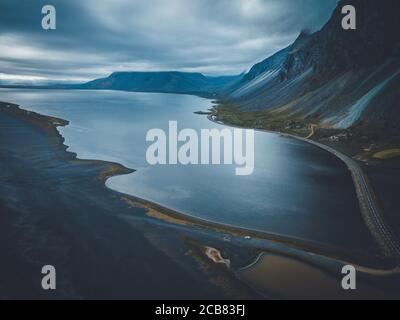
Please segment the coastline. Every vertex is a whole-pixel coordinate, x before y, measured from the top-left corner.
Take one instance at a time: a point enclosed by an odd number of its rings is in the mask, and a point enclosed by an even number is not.
[[[377,200],[368,178],[356,161],[355,161],[348,156],[331,147],[309,138],[313,136],[314,128],[312,128],[312,133],[306,138],[287,133],[285,133],[264,129],[245,128],[247,129],[252,129],[257,131],[270,133],[292,138],[303,142],[311,144],[330,153],[341,160],[350,171],[359,202],[361,214],[366,225],[381,248],[385,256],[394,260],[397,267],[400,265],[400,243],[392,229],[385,221],[382,213],[382,209]],[[206,117],[211,121],[215,123],[238,128],[244,128],[246,127],[241,127],[215,120],[212,115]]]
[[[0,107],[0,115],[11,111],[14,117],[33,124],[36,128],[44,132],[45,136],[52,136],[51,146],[60,149],[61,153],[73,163],[84,164],[90,170],[91,180],[96,187],[104,189],[108,199],[102,199],[90,197],[90,201],[104,201],[108,207],[112,201],[118,204],[118,210],[113,209],[113,214],[126,217],[136,227],[137,223],[136,218],[144,216],[148,218],[144,220],[159,226],[170,226],[175,230],[185,230],[186,234],[185,238],[191,238],[193,234],[200,234],[200,239],[185,241],[193,249],[190,255],[209,272],[214,269],[218,270],[211,272],[211,281],[218,286],[226,287],[226,278],[231,284],[228,291],[234,291],[235,286],[244,286],[244,292],[251,290],[256,295],[266,296],[254,288],[254,284],[243,279],[240,275],[240,269],[250,265],[258,269],[257,259],[266,252],[273,253],[293,258],[297,261],[304,261],[317,270],[322,270],[336,277],[336,268],[341,265],[352,263],[357,269],[368,277],[378,275],[378,278],[397,275],[400,271],[392,262],[382,257],[359,256],[300,239],[264,233],[253,234],[251,231],[201,220],[160,206],[156,204],[128,195],[116,192],[106,187],[105,182],[109,177],[120,174],[127,174],[135,171],[115,163],[93,160],[78,160],[75,153],[68,152],[63,139],[56,126],[69,124],[65,120],[44,116],[18,108],[15,104],[11,109]],[[253,252],[253,258],[239,264],[234,263],[231,268],[216,262],[207,255],[207,250],[217,250],[214,252],[221,252],[221,259],[230,259],[222,249],[228,245],[234,245],[234,250]],[[210,243],[210,238],[220,238],[222,242]],[[92,170],[96,166],[101,166],[101,170]],[[255,237],[250,239],[244,238],[249,235]],[[171,241],[169,233],[166,238]],[[227,236],[231,241],[226,243]],[[66,194],[67,198],[72,195]],[[161,236],[157,232],[157,237]]]
[[[0,256],[2,263],[0,267],[0,298],[7,299],[205,299],[247,299],[260,297],[224,268],[219,268],[205,258],[201,249],[187,256],[193,245],[184,239],[190,239],[201,246],[208,241],[208,235],[193,232],[146,217],[146,210],[142,208],[133,208],[120,199],[121,195],[106,188],[104,181],[110,176],[133,172],[119,164],[93,160],[79,160],[74,153],[69,152],[56,126],[67,125],[66,121],[23,110],[10,103],[0,104],[0,181]],[[42,291],[40,284],[42,265],[52,264],[57,268],[57,292]],[[199,269],[198,260],[203,264],[205,270]]]
[[[22,120],[29,121],[39,128],[43,130],[48,134],[53,136],[54,138],[58,138],[60,146],[71,159],[82,161],[86,161],[93,164],[101,164],[106,166],[99,176],[99,179],[105,182],[109,177],[127,174],[135,172],[135,170],[127,168],[119,163],[92,159],[90,160],[81,160],[77,159],[77,154],[66,149],[69,147],[64,144],[65,140],[59,132],[57,128],[69,125],[70,121],[54,117],[39,114],[35,112],[25,110],[18,105],[11,103],[0,101],[0,110],[2,111],[7,110],[15,116]]]
[[[111,192],[119,195],[120,200],[124,202],[133,208],[145,209],[148,217],[160,220],[169,223],[197,228],[205,228],[212,231],[220,233],[227,233],[233,236],[244,238],[250,237],[256,240],[276,242],[285,246],[311,253],[332,258],[345,264],[350,263],[371,268],[384,269],[390,269],[397,266],[393,261],[384,257],[377,259],[372,259],[368,254],[364,256],[353,252],[348,252],[339,248],[303,239],[291,237],[283,235],[242,228],[227,224],[223,224],[191,216],[165,207],[153,202],[130,195],[120,193],[107,187]],[[64,145],[64,139],[57,129],[58,126],[64,126],[69,124],[67,120],[49,117],[21,109],[16,105],[9,103],[9,105],[16,109],[15,115],[22,118],[29,118],[39,123],[44,118],[50,121],[45,126],[50,132],[53,128],[57,134],[61,137],[61,142],[64,150],[70,155],[71,159],[76,159],[77,154],[65,150],[69,147]],[[96,160],[78,160],[88,163],[105,165],[106,167],[98,176],[99,181],[104,184],[109,177],[133,173],[135,170],[127,168],[119,164],[106,161]],[[280,134],[276,132],[266,131],[275,134]]]

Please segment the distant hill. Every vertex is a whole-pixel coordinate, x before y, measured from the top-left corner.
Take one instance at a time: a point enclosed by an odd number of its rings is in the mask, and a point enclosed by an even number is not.
[[[228,76],[214,77],[206,76],[200,73],[189,73],[172,71],[166,72],[116,72],[105,78],[97,79],[81,85],[76,86],[75,88],[86,89],[100,89],[119,90],[139,92],[181,93],[182,94],[195,94],[209,96],[216,96],[225,88],[232,85],[241,79],[241,76]]]
[[[235,102],[243,111],[266,111],[275,117],[280,116],[286,119],[302,119],[310,123],[315,123],[327,128],[344,129],[356,126],[361,126],[371,131],[381,131],[390,134],[400,134],[400,110],[399,106],[400,96],[400,20],[398,16],[400,9],[400,0],[387,0],[379,2],[372,0],[341,0],[327,23],[320,31],[313,33],[302,32],[293,44],[255,66],[237,83],[226,89],[231,101]],[[349,4],[357,8],[357,30],[344,30],[341,26],[342,15],[341,8]]]

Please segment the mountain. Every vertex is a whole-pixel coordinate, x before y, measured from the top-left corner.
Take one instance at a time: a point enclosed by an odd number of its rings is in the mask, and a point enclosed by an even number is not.
[[[301,120],[307,123],[317,124],[323,128],[346,129],[358,126],[371,130],[385,132],[389,134],[400,134],[400,109],[397,104],[400,99],[400,20],[398,16],[400,9],[400,0],[387,0],[379,2],[372,0],[341,0],[338,4],[330,19],[320,31],[313,33],[302,32],[293,44],[255,66],[236,84],[227,89],[229,101],[240,107],[241,111],[263,112],[274,118]],[[342,6],[351,4],[357,9],[357,30],[344,30],[341,23],[343,16],[341,12]]]
[[[244,75],[240,81],[237,81],[230,86],[227,87],[224,91],[225,94],[235,97],[239,97],[253,92],[258,88],[260,88],[271,80],[279,71],[282,65],[287,58],[292,46],[289,46],[268,58],[257,64],[252,67],[248,73]]]
[[[82,89],[100,89],[119,90],[141,92],[181,93],[188,94],[195,94],[209,96],[215,96],[225,88],[240,80],[242,76],[230,76],[212,77],[206,76],[200,73],[189,73],[173,71],[165,72],[116,72],[105,78],[95,80],[75,87]]]

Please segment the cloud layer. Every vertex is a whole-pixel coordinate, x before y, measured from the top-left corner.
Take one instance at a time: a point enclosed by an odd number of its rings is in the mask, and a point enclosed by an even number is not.
[[[302,29],[317,30],[327,21],[338,0],[119,0],[108,1],[88,0],[51,0],[57,11],[57,31],[46,31],[41,28],[41,8],[50,2],[38,0],[0,0],[0,78],[51,79],[84,80],[106,75],[114,71],[129,70],[174,70],[202,72],[208,74],[235,74],[245,71],[254,63],[263,59],[292,42]]]

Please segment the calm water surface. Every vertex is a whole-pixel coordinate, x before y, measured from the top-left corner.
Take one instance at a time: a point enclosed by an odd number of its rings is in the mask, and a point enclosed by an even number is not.
[[[351,248],[365,247],[371,245],[371,238],[361,218],[352,180],[344,164],[330,154],[314,146],[275,134],[260,132],[255,133],[255,170],[252,176],[236,176],[233,165],[207,166],[185,166],[179,165],[151,166],[146,163],[145,154],[149,143],[145,141],[147,130],[154,128],[168,129],[168,121],[178,121],[178,129],[192,128],[197,130],[211,128],[227,128],[192,112],[211,108],[211,101],[194,96],[103,91],[24,90],[16,89],[0,89],[0,100],[20,104],[23,108],[44,114],[63,118],[70,121],[70,125],[59,129],[71,151],[76,152],[81,159],[97,159],[117,162],[138,171],[132,174],[112,178],[107,181],[107,186],[115,190],[149,200],[192,216],[252,229],[288,235]]]

